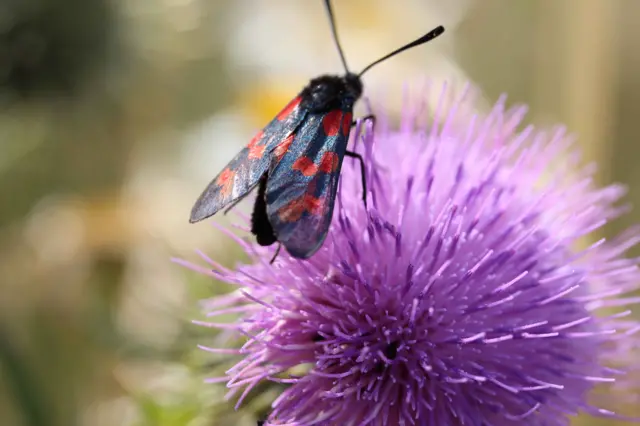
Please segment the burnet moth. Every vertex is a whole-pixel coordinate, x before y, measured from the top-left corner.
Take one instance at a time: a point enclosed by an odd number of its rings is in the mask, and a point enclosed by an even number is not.
[[[197,200],[191,211],[190,222],[195,223],[211,216],[227,206],[232,207],[257,186],[258,191],[251,220],[251,230],[260,245],[267,246],[279,241],[276,257],[282,244],[294,258],[307,259],[321,247],[327,235],[332,218],[339,177],[344,155],[360,161],[364,205],[366,209],[366,185],[363,159],[359,154],[346,150],[352,124],[353,107],[363,92],[362,75],[376,65],[399,53],[432,40],[444,32],[444,28],[439,26],[421,37],[369,64],[358,74],[349,71],[337,34],[330,0],[325,1],[333,38],[346,73],[342,76],[326,75],[315,78],[261,131],[249,143],[212,181]]]

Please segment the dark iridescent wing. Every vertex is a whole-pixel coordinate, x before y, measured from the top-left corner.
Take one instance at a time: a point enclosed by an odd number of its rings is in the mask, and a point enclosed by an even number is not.
[[[268,171],[273,151],[279,156],[291,143],[295,131],[306,116],[306,109],[300,106],[301,97],[297,96],[265,127],[252,140],[210,183],[198,199],[192,209],[190,219],[191,223],[197,222],[213,215],[220,210],[245,195],[255,187],[260,178]]]
[[[267,213],[271,224],[278,239],[292,256],[303,259],[310,257],[320,248],[326,237],[332,218],[334,204],[342,162],[345,154],[353,113],[349,110],[335,110],[325,114],[308,115],[303,124],[297,130],[291,146],[278,163],[272,164],[266,190]]]

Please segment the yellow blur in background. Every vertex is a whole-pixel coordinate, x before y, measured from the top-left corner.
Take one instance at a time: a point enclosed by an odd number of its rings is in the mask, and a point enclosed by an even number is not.
[[[189,324],[198,314],[198,300],[229,289],[169,262],[171,257],[192,258],[196,248],[227,265],[243,258],[237,246],[206,223],[188,224],[189,211],[198,194],[242,145],[315,75],[342,72],[321,0],[3,0],[0,4],[0,411],[1,426],[201,426],[252,425],[265,413],[278,388],[268,386],[252,395],[237,413],[232,402],[223,402],[224,386],[203,384],[202,379],[224,369],[229,361],[199,352],[194,345],[212,341],[212,331]],[[640,146],[637,141],[640,109],[640,2],[615,0],[333,0],[338,27],[349,65],[355,70],[441,23],[447,30],[444,37],[383,64],[365,77],[365,94],[384,96],[391,111],[400,113],[402,84],[430,79],[460,84],[470,79],[483,91],[488,105],[505,91],[511,102],[527,102],[531,107],[530,121],[543,125],[564,122],[578,137],[588,160],[598,160],[600,184],[619,181],[630,186],[627,200],[640,206]],[[639,209],[604,230],[608,236],[640,220]],[[613,424],[579,418],[577,425]]]

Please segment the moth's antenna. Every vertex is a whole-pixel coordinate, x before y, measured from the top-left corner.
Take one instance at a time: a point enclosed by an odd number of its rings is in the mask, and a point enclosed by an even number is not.
[[[349,71],[343,51],[339,41],[335,24],[335,21],[330,0],[325,0],[325,4],[329,18],[332,33],[334,41],[338,50],[341,60],[346,72],[349,73]]]
[[[414,47],[428,42],[432,40],[442,34],[445,30],[443,26],[439,26],[426,34],[404,46],[403,46],[379,59],[373,62],[364,68],[358,75],[361,76],[370,69],[376,65],[404,51]]]

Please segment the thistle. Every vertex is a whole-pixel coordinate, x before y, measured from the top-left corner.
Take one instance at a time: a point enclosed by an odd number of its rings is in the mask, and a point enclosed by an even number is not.
[[[614,205],[624,194],[622,186],[594,187],[592,166],[582,168],[563,127],[546,132],[522,125],[526,107],[507,109],[502,98],[486,116],[473,113],[473,101],[466,91],[457,98],[445,88],[430,119],[425,118],[418,103],[410,103],[399,130],[392,129],[380,115],[375,129],[360,122],[351,134],[351,145],[365,157],[370,205],[364,210],[358,169],[345,161],[331,230],[321,250],[305,262],[281,254],[273,266],[268,263],[272,252],[236,238],[253,261],[230,270],[202,255],[212,269],[181,262],[212,277],[240,286],[237,292],[205,302],[212,318],[229,313],[240,314],[236,323],[202,322],[198,324],[231,330],[248,338],[241,350],[201,347],[214,353],[235,353],[240,361],[223,376],[210,381],[225,382],[239,405],[257,384],[269,380],[287,384],[274,402],[266,425],[565,425],[578,412],[601,416],[617,416],[587,400],[595,385],[624,383],[626,372],[611,368],[620,348],[639,347],[631,339],[640,326],[629,318],[628,306],[640,300],[626,295],[639,285],[638,260],[623,258],[625,251],[640,241],[640,233],[633,230],[610,242],[602,239],[580,248],[579,243],[625,210]]]

